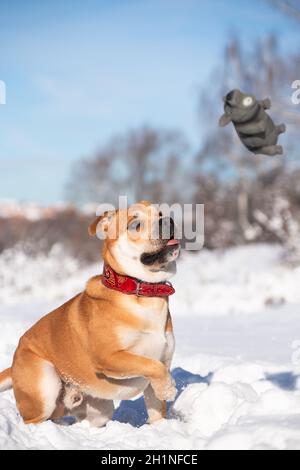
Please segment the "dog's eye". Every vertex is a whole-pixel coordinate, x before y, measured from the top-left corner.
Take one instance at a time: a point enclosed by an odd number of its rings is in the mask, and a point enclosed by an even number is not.
[[[249,96],[243,99],[243,105],[248,107],[249,106],[253,103],[253,98]]]
[[[130,223],[128,229],[131,231],[139,232],[143,226],[143,223],[139,220],[137,219]]]

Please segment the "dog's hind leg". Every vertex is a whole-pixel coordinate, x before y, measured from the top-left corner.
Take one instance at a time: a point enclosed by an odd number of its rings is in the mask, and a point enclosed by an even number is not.
[[[69,413],[79,421],[87,420],[91,426],[100,427],[104,426],[110,419],[111,421],[114,411],[114,403],[112,400],[108,400],[96,398],[89,396],[85,396],[81,404]]]
[[[9,368],[0,373],[0,392],[2,392],[12,388],[12,383],[11,368]]]
[[[18,409],[23,419],[26,424],[42,422],[50,418],[56,408],[57,400],[61,390],[62,382],[54,367],[51,363],[44,360],[30,351],[22,349],[16,352],[12,369],[13,387]]]
[[[78,387],[72,384],[68,383],[63,383],[61,391],[57,399],[56,403],[56,407],[54,411],[51,416],[51,420],[57,424],[61,424],[61,418],[75,414],[71,411],[75,408],[80,406],[83,400],[83,394]]]

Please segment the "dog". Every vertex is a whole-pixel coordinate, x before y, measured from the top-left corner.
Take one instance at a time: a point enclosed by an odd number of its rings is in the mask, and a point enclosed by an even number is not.
[[[95,426],[103,426],[111,419],[114,412],[114,400],[131,399],[143,393],[148,411],[148,422],[152,423],[166,416],[166,401],[173,401],[176,395],[176,389],[170,373],[170,367],[175,345],[168,297],[175,292],[168,280],[176,273],[176,263],[180,250],[179,241],[174,238],[175,225],[172,218],[163,216],[151,202],[143,201],[126,209],[104,212],[89,227],[90,235],[102,234],[104,238],[103,245],[104,270],[102,275],[95,276],[88,281],[85,290],[57,309],[42,318],[22,336],[14,355],[12,366],[0,374],[0,391],[13,388],[17,407],[25,423],[40,423],[48,419],[57,420],[70,413],[80,421],[85,419]],[[169,230],[166,238],[163,233]]]

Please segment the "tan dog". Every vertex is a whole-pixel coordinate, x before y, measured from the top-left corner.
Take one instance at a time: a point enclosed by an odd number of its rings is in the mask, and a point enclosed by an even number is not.
[[[97,218],[90,227],[90,234],[94,236],[99,229],[106,233],[102,257],[109,270],[108,277],[96,276],[88,281],[85,291],[44,317],[23,335],[15,353],[12,366],[0,374],[0,392],[13,387],[17,405],[25,423],[38,423],[48,419],[58,419],[72,409],[72,415],[76,415],[78,419],[88,419],[93,425],[102,426],[111,418],[114,411],[113,400],[130,399],[144,392],[150,423],[165,416],[166,410],[165,401],[174,399],[176,391],[169,370],[174,348],[174,341],[171,318],[168,307],[168,294],[161,296],[154,294],[161,289],[172,289],[166,281],[175,273],[180,243],[174,239],[174,224],[171,218],[164,218],[151,203],[143,202],[130,208],[107,213]],[[142,289],[130,295],[122,291],[122,285],[132,284],[137,279],[145,282],[137,285]],[[162,228],[169,224],[172,233],[166,240],[162,235]],[[120,285],[111,285],[110,273]],[[140,295],[144,288],[149,289],[148,296]],[[112,235],[112,227],[116,227],[117,234]]]

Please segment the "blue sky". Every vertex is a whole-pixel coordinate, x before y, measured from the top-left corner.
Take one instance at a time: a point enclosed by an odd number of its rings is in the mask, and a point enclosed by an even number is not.
[[[299,25],[272,8],[263,0],[166,0],[53,0],[33,1],[2,0],[0,7],[0,79],[5,81],[7,89],[7,104],[0,107],[0,198],[14,198],[22,200],[34,200],[47,204],[63,199],[63,189],[73,162],[80,157],[90,155],[112,135],[146,123],[156,126],[182,129],[195,145],[201,137],[197,121],[197,95],[219,61],[225,43],[232,32],[240,34],[245,44],[249,45],[270,32],[278,33],[283,47],[293,47],[300,42],[300,30]]]

